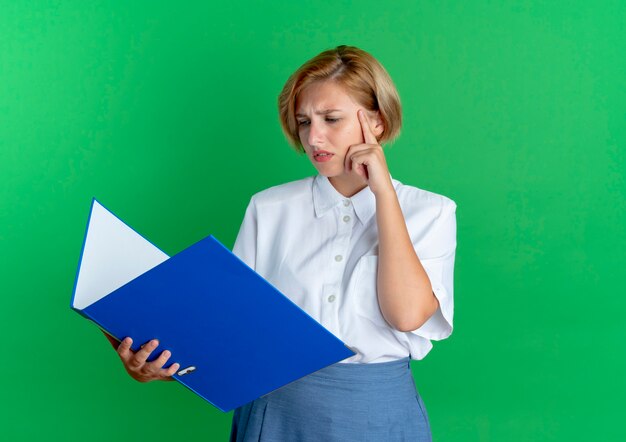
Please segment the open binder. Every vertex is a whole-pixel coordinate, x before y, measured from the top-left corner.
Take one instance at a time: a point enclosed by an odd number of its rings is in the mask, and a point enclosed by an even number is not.
[[[180,362],[180,370],[172,377],[225,413],[313,372],[352,356],[354,352],[230,251],[211,235],[170,257],[136,232],[93,198],[70,307],[119,340],[129,336],[133,338],[133,351],[137,351],[141,344],[157,337],[160,346],[151,354],[151,361],[167,348],[172,354],[169,363]]]

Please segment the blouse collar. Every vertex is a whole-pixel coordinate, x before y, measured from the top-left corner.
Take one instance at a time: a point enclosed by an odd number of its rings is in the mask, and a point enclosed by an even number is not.
[[[328,177],[318,174],[314,179],[312,192],[315,214],[318,218],[322,216],[331,209],[347,200],[351,202],[354,208],[356,214],[361,223],[364,224],[372,217],[376,209],[376,201],[375,196],[368,186],[349,198],[344,196],[336,190],[330,182]],[[390,178],[395,190],[401,182],[394,179],[390,173]]]

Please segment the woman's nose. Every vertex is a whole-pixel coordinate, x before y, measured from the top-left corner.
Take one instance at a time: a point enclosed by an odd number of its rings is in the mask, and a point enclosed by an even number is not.
[[[312,121],[311,122],[309,127],[308,140],[309,145],[319,145],[323,138],[323,128],[318,124]]]

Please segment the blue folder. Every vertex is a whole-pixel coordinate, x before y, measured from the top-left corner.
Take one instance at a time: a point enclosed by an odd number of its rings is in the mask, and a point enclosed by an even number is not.
[[[72,308],[95,323],[119,341],[127,336],[133,337],[133,350],[137,351],[142,343],[156,337],[160,344],[150,357],[151,361],[166,348],[172,353],[169,363],[180,362],[180,370],[172,377],[225,413],[311,373],[352,356],[354,352],[230,251],[211,235],[170,258],[93,199],[71,303]]]

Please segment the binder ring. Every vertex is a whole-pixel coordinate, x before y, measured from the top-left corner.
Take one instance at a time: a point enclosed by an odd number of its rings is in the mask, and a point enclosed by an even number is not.
[[[194,366],[190,366],[186,368],[178,371],[176,375],[183,376],[192,372],[196,370],[196,367]]]

